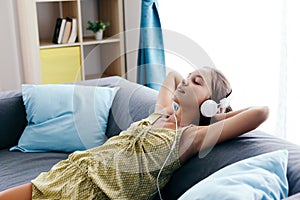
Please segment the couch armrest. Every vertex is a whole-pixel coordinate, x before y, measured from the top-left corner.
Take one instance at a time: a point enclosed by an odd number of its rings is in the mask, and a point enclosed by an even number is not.
[[[25,107],[23,103],[21,91],[10,91],[8,92],[0,92],[0,142],[0,149],[8,148],[17,144],[18,141],[27,123]]]

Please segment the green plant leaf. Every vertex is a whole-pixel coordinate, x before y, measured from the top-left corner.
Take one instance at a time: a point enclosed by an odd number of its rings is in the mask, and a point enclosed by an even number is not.
[[[110,22],[108,21],[109,22],[104,22],[101,20],[97,21],[99,20],[93,22],[89,20],[87,24],[88,25],[86,29],[92,31],[94,32],[92,33],[95,33],[99,31],[100,30],[104,31],[109,25],[110,27]]]

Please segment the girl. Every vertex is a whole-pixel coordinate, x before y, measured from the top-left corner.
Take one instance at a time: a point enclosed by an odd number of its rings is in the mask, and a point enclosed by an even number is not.
[[[65,160],[59,162],[48,172],[42,173],[30,183],[0,192],[0,200],[11,199],[34,199],[152,199],[168,181],[174,171],[182,165],[190,158],[198,153],[213,147],[217,143],[233,138],[256,128],[268,118],[268,107],[258,107],[248,108],[232,112],[229,105],[219,108],[217,114],[212,117],[205,117],[200,108],[203,103],[209,99],[219,102],[225,99],[231,92],[230,84],[221,72],[213,68],[204,67],[189,74],[186,79],[182,79],[180,75],[171,71],[166,78],[159,92],[154,113],[147,118],[132,124],[127,130],[122,132],[117,136],[111,138],[101,146],[84,151],[77,151],[73,153]],[[173,102],[177,104],[178,108],[174,109]]]

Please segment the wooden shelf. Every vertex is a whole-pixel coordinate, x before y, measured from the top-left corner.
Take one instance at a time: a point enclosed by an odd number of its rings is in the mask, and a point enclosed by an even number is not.
[[[86,45],[104,44],[115,43],[119,43],[120,41],[120,39],[118,38],[105,38],[101,40],[96,40],[92,37],[84,37],[82,43],[77,42],[75,43],[57,44],[52,43],[52,41],[41,41],[40,44],[40,49],[55,48],[65,47],[72,46]]]
[[[92,37],[84,37],[83,40],[83,45],[101,44],[105,44],[112,43],[120,42],[120,39],[118,38],[104,38],[101,40],[96,40]]]
[[[79,43],[75,42],[77,43],[59,44],[55,44],[50,41],[41,41],[40,44],[40,49],[56,48],[64,47],[73,46],[78,46],[81,44]]]
[[[76,60],[80,63],[78,71],[81,73],[82,80],[88,79],[92,77],[116,75],[123,76],[126,72],[125,55],[123,55],[125,45],[124,37],[120,33],[124,32],[123,15],[124,17],[123,0],[18,0],[18,6],[19,26],[22,31],[21,38],[21,43],[24,71],[24,83],[42,83],[50,77],[61,77],[63,83],[63,77],[71,76],[65,64],[61,64],[59,70],[51,71],[51,75],[45,74],[43,66],[47,66],[49,69],[53,66],[57,66],[59,60],[69,63]],[[68,18],[66,17],[75,18],[77,22],[77,42],[64,44],[54,44],[52,40],[56,24],[57,18]],[[108,26],[104,33],[104,38],[101,40],[95,40],[90,31],[86,30],[88,20],[92,21],[101,20],[110,22],[110,26]],[[72,55],[66,54],[73,49],[76,49],[76,59]],[[43,56],[40,55],[43,51]],[[78,68],[77,62],[76,67]]]

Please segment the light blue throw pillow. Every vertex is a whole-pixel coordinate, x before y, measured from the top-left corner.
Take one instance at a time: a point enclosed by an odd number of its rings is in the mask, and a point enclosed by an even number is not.
[[[286,175],[287,170],[288,154],[288,150],[280,150],[268,153],[246,159],[230,165],[221,169],[195,185],[183,194],[178,200],[204,200],[211,199],[234,200],[274,200],[286,198],[288,195],[288,183]]]
[[[105,142],[106,138],[105,134],[106,130],[109,112],[115,95],[119,88],[97,87],[61,84],[35,85],[26,84],[22,86],[23,101],[25,105],[28,123],[19,140],[17,145],[9,150],[19,150],[25,152],[40,152],[55,151],[72,152],[78,150],[84,150],[101,145]]]

